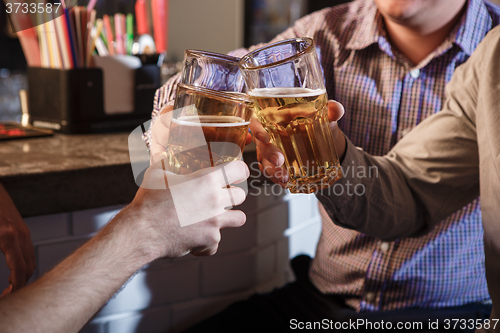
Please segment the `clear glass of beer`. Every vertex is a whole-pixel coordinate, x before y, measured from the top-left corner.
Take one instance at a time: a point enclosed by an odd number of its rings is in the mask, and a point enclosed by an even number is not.
[[[240,59],[232,56],[205,51],[189,49],[185,51],[183,63],[183,68],[181,76],[181,83],[204,88],[220,91],[246,93],[245,82],[238,63]]]
[[[170,127],[167,148],[167,153],[170,170],[177,174],[188,174],[209,167],[213,167],[242,158],[242,152],[245,144],[248,128],[253,111],[252,104],[246,94],[232,92],[230,93],[217,91],[185,84],[179,83],[177,87],[176,97]]]
[[[255,113],[263,126],[269,134],[273,143],[284,153],[286,167],[289,174],[289,181],[287,186],[291,193],[312,193],[328,187],[343,176],[341,171],[332,133],[329,126],[327,103],[328,99],[321,70],[313,39],[304,37],[281,41],[256,50],[242,57],[239,63],[245,79],[248,93],[253,101]]]

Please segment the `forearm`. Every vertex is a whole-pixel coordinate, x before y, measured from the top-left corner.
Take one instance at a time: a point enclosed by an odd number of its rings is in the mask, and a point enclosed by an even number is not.
[[[97,235],[62,262],[54,269],[32,284],[10,296],[0,300],[0,332],[45,332],[49,333],[62,332],[78,332],[83,326],[128,279],[135,272],[150,260],[147,254],[139,250],[138,241],[129,237],[135,233],[127,230],[128,217],[122,219],[117,223],[112,222]]]
[[[347,140],[347,149],[341,166],[343,177],[329,188],[324,190],[316,195],[334,222],[340,226],[360,231],[382,239],[392,239],[413,234],[424,228],[425,222],[422,213],[422,209],[416,202],[412,192],[405,185],[404,176],[400,170],[384,159],[371,156],[356,148],[351,142]]]
[[[343,178],[328,189],[321,192],[317,196],[334,222],[341,226],[359,231],[384,240],[390,240],[410,236],[417,236],[430,230],[443,219],[478,196],[477,159],[473,154],[464,154],[471,159],[458,161],[452,156],[454,148],[448,146],[449,156],[443,150],[440,140],[429,137],[430,145],[441,145],[441,151],[418,149],[425,144],[422,140],[425,136],[417,132],[415,136],[417,140],[396,147],[387,157],[374,157],[358,149],[349,141],[345,157],[342,164]],[[453,136],[453,141],[457,148],[474,152],[474,141],[465,143]],[[430,125],[429,132],[439,133]],[[460,132],[466,134],[466,130],[462,128]],[[457,132],[451,130],[452,136]]]

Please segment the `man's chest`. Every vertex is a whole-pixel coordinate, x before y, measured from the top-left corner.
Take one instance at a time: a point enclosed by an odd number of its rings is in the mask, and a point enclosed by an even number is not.
[[[346,113],[340,123],[340,127],[353,142],[371,154],[380,155],[387,153],[394,144],[425,118],[440,110],[444,99],[444,89],[446,84],[451,78],[456,67],[464,61],[462,54],[449,53],[434,59],[423,67],[410,67],[399,62],[378,49],[373,49],[356,52],[340,66],[333,66],[331,75],[325,73],[329,96],[344,105]]]

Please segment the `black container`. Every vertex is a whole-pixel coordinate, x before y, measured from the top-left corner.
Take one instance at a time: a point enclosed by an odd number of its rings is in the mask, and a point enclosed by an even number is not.
[[[67,134],[80,133],[105,132],[131,130],[150,119],[155,91],[161,86],[160,69],[157,65],[144,65],[135,71],[134,96],[134,109],[132,113],[108,115],[104,112],[103,71],[99,68],[91,68],[66,70],[34,67],[28,67],[27,71],[28,81],[28,97],[30,121],[34,126],[53,129],[58,132]]]

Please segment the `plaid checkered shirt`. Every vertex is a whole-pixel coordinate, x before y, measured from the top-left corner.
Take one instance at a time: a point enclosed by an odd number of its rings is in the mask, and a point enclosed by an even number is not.
[[[385,155],[394,144],[423,119],[440,110],[444,97],[444,86],[451,78],[456,67],[466,61],[490,29],[498,24],[500,19],[500,7],[482,0],[468,0],[466,10],[444,42],[433,52],[416,66],[390,45],[386,35],[383,20],[372,0],[357,0],[347,4],[324,9],[304,17],[270,42],[301,36],[308,36],[314,38],[323,68],[328,96],[344,105],[346,113],[338,125],[354,144],[375,155]],[[359,311],[391,310],[411,307],[436,308],[455,306],[476,302],[490,302],[485,277],[483,241],[479,198],[449,217],[426,235],[387,242],[335,225],[320,205],[323,229],[309,275],[312,282],[321,292],[342,295],[348,305]],[[157,91],[154,102],[153,121],[164,105],[175,98],[175,85],[179,79],[177,75]],[[240,57],[248,51],[241,49],[230,53]],[[346,168],[344,172],[357,172]]]

